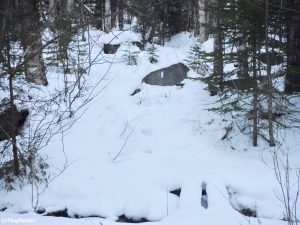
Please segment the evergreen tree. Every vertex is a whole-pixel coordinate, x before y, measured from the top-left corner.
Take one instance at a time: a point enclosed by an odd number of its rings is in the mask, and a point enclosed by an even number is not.
[[[157,47],[153,44],[152,44],[150,45],[149,45],[147,49],[146,49],[148,53],[149,57],[150,64],[151,63],[156,63],[158,62],[159,54],[158,56],[158,51]]]
[[[273,84],[273,78],[271,74],[271,67],[274,56],[274,48],[270,52],[269,43],[269,39],[273,35],[277,28],[276,24],[284,19],[271,12],[269,3],[258,1],[231,1],[219,0],[206,8],[207,14],[212,15],[214,19],[212,24],[206,24],[206,28],[214,38],[214,51],[211,53],[206,53],[199,51],[199,47],[195,46],[191,49],[192,54],[189,58],[189,65],[197,71],[198,66],[208,62],[213,65],[213,69],[210,74],[203,79],[207,84],[211,94],[215,94],[219,93],[219,106],[211,109],[217,112],[226,114],[230,113],[236,119],[242,114],[253,121],[252,126],[249,127],[245,120],[236,120],[242,131],[249,128],[253,138],[253,146],[257,145],[258,136],[262,137],[269,142],[270,146],[275,145],[274,130],[274,124],[276,112],[273,108],[282,108],[282,104],[286,105],[288,104]],[[236,66],[234,70],[224,72],[223,65],[232,63]],[[264,66],[261,60],[261,55],[265,55],[267,59]],[[267,131],[269,138],[266,137],[265,131]],[[267,51],[262,54],[261,51]]]
[[[140,51],[135,51],[134,48],[136,46],[131,45],[133,44],[128,42],[126,44],[126,48],[127,49],[123,50],[124,54],[122,56],[125,61],[126,61],[127,65],[137,65],[137,59],[139,52]]]

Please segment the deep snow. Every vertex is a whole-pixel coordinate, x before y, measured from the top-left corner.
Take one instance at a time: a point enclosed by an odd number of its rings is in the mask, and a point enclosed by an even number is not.
[[[17,223],[11,219],[34,218],[33,224],[116,224],[115,220],[122,215],[135,219],[146,218],[154,224],[173,225],[188,225],[205,224],[209,225],[260,224],[284,224],[282,203],[277,199],[278,187],[272,167],[272,157],[262,140],[257,148],[251,147],[251,137],[245,136],[234,130],[231,135],[232,139],[223,141],[221,139],[229,122],[223,117],[207,111],[217,97],[210,97],[203,83],[186,79],[184,87],[162,87],[143,84],[142,79],[150,72],[185,60],[190,47],[196,40],[187,33],[182,33],[174,37],[163,47],[158,47],[160,57],[157,64],[149,64],[147,52],[139,52],[137,66],[128,66],[122,59],[123,51],[126,47],[125,42],[138,40],[138,35],[128,31],[119,33],[115,30],[114,35],[94,32],[94,37],[97,42],[93,55],[97,55],[103,45],[115,37],[112,43],[122,43],[116,55],[103,55],[104,60],[115,62],[112,66],[108,63],[93,65],[89,77],[91,83],[109,71],[102,84],[96,88],[102,92],[88,105],[87,110],[64,138],[64,147],[68,160],[71,164],[60,176],[56,178],[39,198],[39,206],[45,208],[47,212],[68,209],[69,216],[97,216],[106,218],[84,218],[80,219],[49,217],[39,215],[32,212],[31,199],[31,187],[27,186],[22,191],[0,192],[0,208],[9,207],[0,216],[3,224]],[[59,172],[54,168],[62,168],[65,160],[59,135],[42,152],[47,155],[50,163],[52,176]],[[256,209],[259,219],[245,217],[235,210],[242,207]],[[201,207],[201,186],[204,181],[207,185],[208,209]],[[181,187],[180,198],[169,192]],[[206,50],[212,49],[212,41],[210,40],[203,45]],[[299,153],[293,151],[293,160],[299,163]],[[289,133],[288,139],[294,146],[298,144]],[[134,96],[129,95],[138,87],[142,91]],[[55,85],[55,81],[50,79],[49,91]],[[237,193],[230,198],[227,189]],[[189,71],[188,76],[197,77],[196,73]]]

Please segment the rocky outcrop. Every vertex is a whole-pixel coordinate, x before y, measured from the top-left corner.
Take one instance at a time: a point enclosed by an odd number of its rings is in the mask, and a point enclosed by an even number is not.
[[[187,78],[187,73],[189,70],[187,66],[186,66],[182,63],[178,63],[166,68],[160,69],[156,71],[152,72],[146,76],[143,80],[144,83],[152,85],[165,86],[170,86],[177,85],[182,81]]]
[[[139,93],[140,91],[141,93],[141,89],[139,88],[136,89],[129,95],[133,96]]]
[[[120,44],[104,44],[104,46],[103,50],[105,54],[115,54],[120,46]]]

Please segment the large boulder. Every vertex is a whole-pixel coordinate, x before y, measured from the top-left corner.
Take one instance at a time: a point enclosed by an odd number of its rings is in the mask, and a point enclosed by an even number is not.
[[[120,44],[104,44],[104,48],[103,50],[105,54],[115,54],[120,46]]]
[[[170,86],[177,85],[182,81],[187,78],[187,73],[189,70],[187,66],[186,66],[182,63],[178,63],[166,68],[163,68],[156,71],[152,72],[146,76],[143,80],[146,84],[164,86]]]

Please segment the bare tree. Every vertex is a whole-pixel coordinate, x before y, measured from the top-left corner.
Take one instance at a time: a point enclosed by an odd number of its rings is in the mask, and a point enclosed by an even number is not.
[[[39,153],[49,142],[53,136],[58,135],[68,130],[81,116],[85,112],[86,106],[93,98],[103,90],[96,90],[106,77],[108,70],[100,76],[93,86],[85,81],[92,65],[105,62],[101,60],[101,51],[95,57],[91,58],[92,47],[98,47],[89,32],[84,33],[88,36],[87,40],[80,39],[83,32],[82,26],[88,26],[83,19],[75,18],[72,23],[61,23],[55,15],[54,25],[49,24],[50,29],[45,33],[38,29],[40,40],[44,43],[39,42],[38,48],[34,42],[30,44],[29,40],[33,39],[33,35],[29,35],[27,40],[25,35],[19,29],[18,20],[14,20],[14,13],[13,9],[5,14],[6,19],[1,21],[1,27],[5,26],[4,35],[1,34],[0,54],[1,78],[8,78],[8,82],[1,83],[1,97],[6,96],[0,101],[1,112],[7,108],[16,114],[19,108],[30,108],[30,113],[27,120],[27,125],[23,132],[17,132],[13,129],[9,132],[0,124],[1,133],[0,154],[1,158],[0,167],[0,180],[4,181],[8,190],[15,188],[14,183],[16,181],[35,183],[46,182],[48,178],[47,169],[47,163]],[[64,77],[59,81],[65,85],[57,87],[55,91],[49,92],[43,90],[41,84],[46,84],[38,81],[44,73],[40,74],[33,70],[40,68],[33,64],[32,60],[43,63],[43,71],[47,66],[47,71],[55,70]],[[28,29],[29,18],[27,18],[22,26]],[[13,128],[17,126],[17,120],[11,120]],[[60,2],[56,1],[50,2],[49,8]],[[28,72],[34,75],[32,80],[28,80]],[[40,21],[40,16],[36,16],[29,19]],[[69,11],[62,15],[69,18]],[[4,132],[8,133],[3,140],[2,136]],[[68,28],[61,32],[64,26]],[[85,7],[82,4],[76,7]],[[80,12],[82,10],[73,8]],[[7,7],[12,6],[7,3]],[[16,9],[21,10],[21,6]],[[25,11],[29,9],[28,5]]]
[[[279,193],[276,193],[278,198],[283,205],[284,209],[284,220],[286,220],[289,225],[296,225],[300,224],[300,219],[298,214],[299,210],[298,207],[299,203],[300,185],[300,168],[294,168],[291,163],[290,158],[290,151],[288,147],[283,145],[278,145],[277,149],[273,153],[273,162],[274,170],[276,177],[276,179],[279,185]]]

